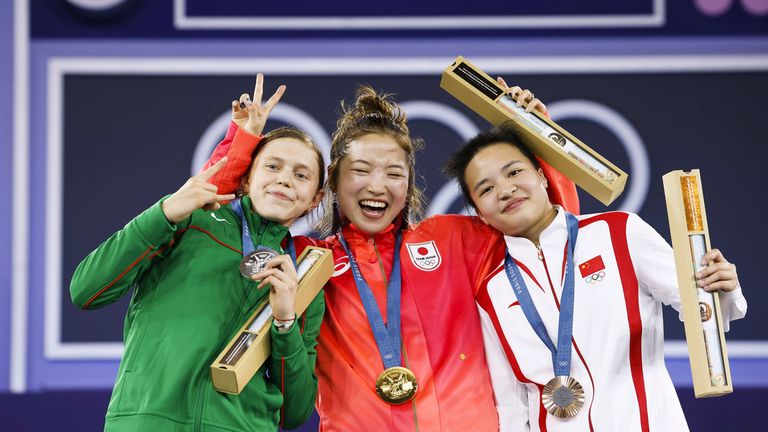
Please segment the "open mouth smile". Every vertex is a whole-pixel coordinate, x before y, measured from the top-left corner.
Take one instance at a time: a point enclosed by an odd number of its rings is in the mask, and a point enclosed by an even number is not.
[[[363,214],[368,217],[375,218],[381,218],[388,207],[387,203],[383,201],[373,200],[360,200],[359,205]]]

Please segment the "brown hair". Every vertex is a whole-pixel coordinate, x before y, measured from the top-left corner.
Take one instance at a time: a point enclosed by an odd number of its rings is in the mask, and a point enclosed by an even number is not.
[[[314,151],[317,160],[319,177],[318,180],[317,191],[320,191],[324,184],[325,180],[324,160],[321,152],[319,148],[308,134],[298,129],[291,127],[280,127],[265,134],[251,156],[251,166],[248,170],[249,173],[259,151],[272,141],[282,138],[291,138],[302,142]],[[241,186],[237,194],[241,195],[245,193],[248,189],[249,174],[243,175]]]
[[[346,157],[350,142],[364,135],[371,134],[384,134],[392,137],[405,152],[409,171],[409,181],[406,202],[402,214],[404,226],[416,222],[423,216],[422,191],[415,185],[415,152],[423,147],[423,142],[410,136],[405,111],[392,99],[391,94],[379,94],[370,85],[362,85],[357,88],[355,102],[351,107],[347,107],[343,100],[341,104],[342,114],[337,123],[337,130],[333,133],[325,195],[323,201],[324,215],[315,228],[322,234],[334,234],[343,224],[337,207],[335,194],[339,176],[338,172],[341,161]]]

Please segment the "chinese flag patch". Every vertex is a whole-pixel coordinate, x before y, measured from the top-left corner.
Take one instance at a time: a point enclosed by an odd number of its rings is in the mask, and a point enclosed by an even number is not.
[[[585,278],[595,273],[605,269],[605,267],[601,256],[599,255],[583,263],[578,266],[582,277]]]

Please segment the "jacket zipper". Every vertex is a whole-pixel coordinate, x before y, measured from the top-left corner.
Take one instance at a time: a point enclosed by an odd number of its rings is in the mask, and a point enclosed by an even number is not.
[[[559,311],[559,306],[560,304],[555,291],[554,287],[548,268],[546,260],[544,256],[543,251],[540,244],[536,244],[538,254],[538,258],[542,261],[552,294]]]
[[[379,267],[385,280],[385,286],[388,286],[389,279],[386,273],[383,265],[383,261],[380,253],[373,237],[368,240],[373,246],[378,259]],[[417,432],[419,432],[419,427],[417,410],[415,398],[414,400],[413,398],[412,403],[414,424]],[[404,342],[401,336],[401,346],[404,354],[405,362],[405,367],[409,368],[409,364],[405,347]],[[399,251],[395,251],[392,253],[399,253]],[[394,261],[394,254],[393,259]]]
[[[194,431],[197,432],[201,431],[203,407],[205,395],[204,389],[209,379],[209,374],[203,373],[203,378],[200,383],[197,390],[198,397],[197,398],[196,411],[194,421]],[[262,244],[264,234],[268,225],[263,218],[260,218],[260,222],[257,237],[258,235],[258,245]],[[235,319],[237,319],[238,315]]]

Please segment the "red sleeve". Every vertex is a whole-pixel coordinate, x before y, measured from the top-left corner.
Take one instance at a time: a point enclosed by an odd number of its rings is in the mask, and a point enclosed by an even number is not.
[[[217,146],[211,156],[201,169],[200,172],[204,171],[209,168],[225,156],[230,149],[235,134],[238,129],[238,127],[234,121],[232,121],[229,126],[224,138]]]
[[[209,180],[209,183],[217,185],[219,194],[227,194],[236,192],[240,185],[242,177],[246,175],[251,164],[253,153],[263,138],[263,136],[254,136],[243,130],[238,128],[233,123],[223,141],[217,146],[208,162],[205,164],[205,168],[209,167],[225,156],[228,158],[227,164]],[[234,132],[232,138],[230,132]]]

